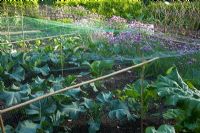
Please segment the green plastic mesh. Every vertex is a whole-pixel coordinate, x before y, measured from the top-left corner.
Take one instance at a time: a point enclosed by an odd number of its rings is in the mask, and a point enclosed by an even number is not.
[[[63,75],[63,71],[77,72],[78,69],[81,74],[85,61],[89,62],[107,60],[114,60],[116,65],[121,65],[128,66],[142,62],[140,61],[151,59],[158,56],[160,59],[151,65],[147,71],[148,75],[156,75],[167,70],[170,66],[176,65],[181,71],[181,73],[187,80],[196,81],[196,84],[200,85],[198,79],[200,74],[199,65],[199,55],[200,47],[198,39],[184,38],[180,36],[170,35],[165,34],[154,31],[148,30],[138,27],[132,27],[134,28],[116,24],[110,25],[110,21],[105,21],[89,19],[83,19],[73,23],[65,23],[42,19],[39,19],[21,16],[17,16],[13,17],[0,17],[0,36],[1,50],[5,50],[4,46],[9,46],[9,53],[14,58],[18,58],[16,54],[17,52],[26,53],[23,58],[28,59],[29,57],[41,58],[41,60],[48,64],[51,72],[56,72]],[[42,45],[37,46],[38,41],[42,41]],[[52,64],[53,60],[57,60],[57,64]],[[121,28],[112,27],[116,25]],[[47,57],[50,61],[46,61]],[[50,51],[49,53],[44,51]]]
[[[85,69],[85,61],[90,63],[97,61],[113,60],[115,69],[112,71],[130,66],[155,57],[159,57],[160,59],[146,66],[145,73],[145,79],[154,78],[161,73],[163,73],[175,64],[186,81],[191,81],[195,85],[200,86],[200,66],[199,62],[200,52],[200,39],[193,39],[175,35],[169,35],[136,27],[132,28],[126,26],[118,25],[121,28],[112,27],[109,22],[105,22],[100,20],[87,19],[83,19],[72,24],[53,21],[22,16],[16,16],[14,17],[0,17],[0,50],[6,52],[2,52],[0,58],[0,68],[10,69],[6,67],[11,66],[14,68],[4,72],[0,71],[0,75],[4,75],[0,79],[5,82],[5,86],[16,89],[8,92],[11,94],[15,94],[17,98],[10,103],[8,98],[1,96],[1,99],[5,100],[0,107],[5,108],[9,107],[48,93],[53,91],[61,89],[65,86],[60,86],[59,81],[70,74],[81,75],[85,76],[90,71],[88,67]],[[17,79],[20,87],[29,88],[29,84],[31,85],[37,82],[42,82],[38,75],[51,81],[51,85],[42,87],[42,93],[36,95],[32,95],[27,99],[18,98],[16,92],[17,85],[14,81]],[[30,108],[30,104],[28,106],[14,110],[2,115],[6,125],[17,126],[18,122],[29,118],[25,109]],[[51,102],[45,102],[53,97],[49,97],[37,102],[32,103],[31,106],[39,103],[41,110],[44,110],[43,115]],[[123,76],[123,80],[131,81],[135,80],[134,77]],[[122,82],[120,78],[120,81],[116,81],[112,84],[117,85]],[[140,78],[140,70],[139,73],[136,78]],[[25,79],[24,79],[19,75],[25,75]],[[113,86],[114,90],[119,86]],[[53,77],[49,74],[53,74],[56,78]],[[4,64],[10,61],[10,64]],[[41,104],[45,105],[47,106],[41,106]],[[39,71],[39,74],[35,73]]]

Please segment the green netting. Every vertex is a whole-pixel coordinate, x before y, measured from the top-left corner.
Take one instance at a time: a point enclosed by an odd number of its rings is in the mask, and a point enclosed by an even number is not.
[[[16,17],[1,17],[0,30],[0,76],[0,83],[1,91],[0,98],[3,102],[2,108],[6,108],[11,107],[49,93],[60,90],[67,86],[74,84],[73,78],[68,75],[74,75],[78,80],[79,77],[94,78],[133,65],[152,58],[159,57],[159,59],[145,67],[145,80],[155,79],[157,75],[164,72],[173,65],[176,65],[184,79],[189,82],[190,81],[195,85],[200,86],[199,78],[200,78],[199,60],[200,54],[200,47],[198,39],[189,39],[172,35],[168,35],[138,27],[129,28],[126,24],[123,28],[115,23],[112,25],[107,21],[88,19],[84,19],[71,24],[62,23],[48,20],[20,16]],[[55,110],[60,111],[56,106],[60,106],[60,101],[64,102],[66,105],[70,104],[64,100],[70,97],[75,98],[71,101],[77,102],[78,96],[76,97],[77,93],[84,93],[78,88],[73,92],[54,95],[16,110],[20,117],[14,122],[9,119],[5,119],[6,124],[11,125],[16,128],[19,121],[28,119],[28,117],[35,122],[35,118],[41,117],[41,115],[48,117],[56,114]],[[141,70],[137,70],[135,74],[136,78],[140,79]],[[113,63],[112,69],[101,72],[102,68],[111,68],[109,63]],[[83,90],[87,91],[87,88],[91,89],[92,84],[90,87],[84,86]],[[130,80],[129,77],[124,76],[123,79]],[[120,82],[116,80],[114,83],[116,86]],[[9,112],[2,115],[6,118]],[[39,118],[37,124],[42,120]],[[115,28],[116,25],[121,28]],[[100,86],[101,89],[106,86]],[[112,89],[118,88],[115,86]],[[33,120],[31,115],[34,115]],[[42,103],[45,107],[41,106]],[[59,124],[61,122],[59,118]]]
[[[28,17],[3,17],[0,19],[1,25],[0,32],[0,36],[2,40],[1,43],[4,43],[3,40],[9,40],[10,42],[19,41],[25,40],[34,39],[52,36],[57,36],[62,35],[71,34],[76,32],[75,27],[65,26],[59,23],[54,22],[46,20],[30,18]]]
[[[84,25],[80,23],[74,24],[66,24],[59,22],[49,20],[39,19],[22,16],[16,16],[14,17],[0,17],[0,39],[1,39],[0,43],[3,44],[3,43],[7,43],[7,41],[12,42],[23,41],[27,41],[30,39],[36,39],[40,38],[41,39],[47,37],[59,36],[61,35],[63,36],[69,34],[77,34],[86,33],[89,31],[98,31],[103,30],[99,29],[100,23],[97,21],[94,22],[93,25],[89,25],[91,26],[90,28],[88,24]],[[111,29],[103,29],[105,31],[114,31]],[[99,24],[97,28],[97,26],[98,22]]]
[[[174,57],[178,57],[186,55],[190,55],[199,51],[199,39],[185,39],[176,37],[175,40],[173,37],[158,33],[159,32],[149,31],[138,27],[134,28],[130,28],[126,26],[118,29],[112,27],[109,22],[98,20],[88,19],[84,19],[75,23],[68,24],[49,20],[39,19],[22,16],[17,16],[13,17],[0,17],[0,41],[1,45],[6,44],[14,44],[14,43],[35,41],[39,40],[57,38],[65,36],[69,36],[73,37],[78,36],[82,39],[81,41],[81,45],[85,45],[90,48],[90,44],[97,45],[106,43],[111,46],[112,54],[106,54],[102,55],[103,50],[100,50],[100,54],[97,53],[98,57],[106,58],[120,58],[128,60],[139,60],[143,57],[149,59],[157,56],[163,58]],[[137,52],[141,50],[139,49],[143,49],[147,52]],[[89,53],[88,58],[93,58]],[[85,55],[86,57],[88,53],[86,51]],[[138,47],[137,43],[141,43]],[[112,44],[114,48],[112,50]],[[62,40],[61,42],[66,42]]]

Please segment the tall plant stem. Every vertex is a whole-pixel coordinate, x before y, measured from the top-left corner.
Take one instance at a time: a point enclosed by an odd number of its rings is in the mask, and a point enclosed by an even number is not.
[[[63,71],[64,67],[64,57],[63,48],[63,44],[64,43],[60,42],[60,48],[61,60],[61,64],[62,76],[64,76],[64,69]]]
[[[145,65],[142,66],[141,77],[141,88],[140,93],[141,97],[140,101],[141,99],[141,124],[140,122],[141,126],[141,133],[144,133],[144,122],[143,121],[145,116],[144,111],[144,99],[143,95],[144,91],[144,83],[145,69]],[[144,58],[142,54],[142,59],[144,62]]]

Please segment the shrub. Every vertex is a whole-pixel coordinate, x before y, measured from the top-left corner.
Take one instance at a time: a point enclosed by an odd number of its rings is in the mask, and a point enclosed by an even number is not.
[[[58,6],[66,5],[73,6],[78,6],[80,5],[86,8],[91,11],[105,16],[109,18],[113,16],[120,16],[127,19],[135,19],[144,21],[157,24],[170,30],[174,29],[179,32],[185,33],[187,31],[196,31],[200,29],[200,2],[197,0],[191,1],[193,2],[185,1],[177,1],[167,4],[164,2],[160,1],[154,2],[150,2],[147,6],[143,4],[143,2],[136,0],[103,0],[67,0],[65,1],[57,1],[55,4]]]
[[[40,0],[34,0],[28,1],[30,0],[26,1],[28,0],[24,1],[7,1],[0,3],[1,7],[2,7],[2,11],[3,13],[8,15],[10,16],[15,15],[19,15],[23,14],[28,16],[37,17],[38,17],[39,13],[39,6],[38,1]]]
[[[98,0],[100,1],[94,0],[69,0],[71,1],[68,0],[64,1],[57,1],[56,4],[57,6],[61,6],[66,4],[70,6],[76,6],[80,5],[96,13],[103,15],[107,16],[105,17],[119,16],[130,19],[136,18],[140,16],[142,12],[142,3],[137,0],[108,0]]]
[[[155,2],[148,5],[144,10],[144,20],[156,23],[163,26],[169,27],[172,29],[191,30],[199,30],[200,28],[200,15],[199,17],[200,11],[200,2],[196,2],[198,1],[194,2],[176,2],[168,4],[166,4],[162,2]]]

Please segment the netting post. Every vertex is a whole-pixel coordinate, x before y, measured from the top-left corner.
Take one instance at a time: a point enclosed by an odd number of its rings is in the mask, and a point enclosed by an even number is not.
[[[23,18],[24,20],[23,13],[23,8],[22,10],[23,6],[22,4],[21,9],[21,20],[22,18],[21,24],[22,28],[22,32],[23,44],[24,42],[24,25]]]
[[[61,36],[61,39],[62,41],[63,39],[62,43],[61,48],[62,46],[62,52],[61,50],[62,54],[61,52],[62,56],[62,59],[64,55],[63,47],[64,39],[65,38]],[[63,58],[62,66],[62,75],[64,78],[64,59]],[[62,8],[61,14],[62,13],[61,17],[62,15],[62,20],[64,18],[63,14],[64,10],[64,5]],[[64,22],[62,22],[62,29],[64,26]],[[61,35],[63,34],[61,31]]]
[[[8,5],[7,7],[7,13],[6,14],[8,23],[7,21],[7,25],[8,35],[8,39],[10,43],[11,42],[10,33],[10,19],[8,15],[9,13]]]
[[[141,99],[140,103],[141,107],[140,113],[141,117],[140,125],[141,127],[140,126],[141,130],[141,133],[145,132],[144,131],[144,123],[143,119],[144,119],[143,104],[143,92],[144,94],[143,87],[144,73],[144,66],[142,66],[141,79],[142,83],[141,84],[141,88],[140,95]],[[141,23],[140,22],[142,21],[139,21],[139,36],[141,37],[142,36],[141,31]],[[140,52],[140,49],[138,53],[141,53],[137,56],[142,56],[142,62],[143,60],[143,54],[144,53]],[[142,28],[144,28],[143,26]]]
[[[3,120],[2,115],[0,112],[0,123],[1,131],[2,133],[6,133]]]
[[[61,50],[60,48],[61,52],[60,55],[61,53],[61,65],[62,77],[64,76],[64,61],[63,56],[64,58],[63,47],[63,39],[61,35],[60,39],[61,37],[60,42],[61,40],[60,44]]]
[[[48,21],[47,23],[48,13],[48,8],[46,4],[45,7],[45,13],[46,11],[45,18],[45,24],[46,22],[45,29],[47,33],[47,28],[48,30],[47,25]]]

